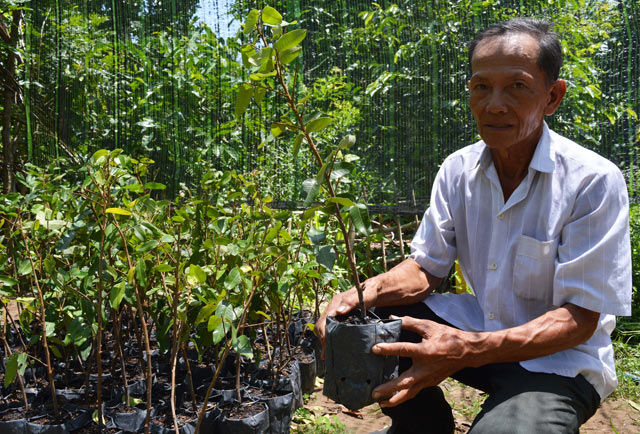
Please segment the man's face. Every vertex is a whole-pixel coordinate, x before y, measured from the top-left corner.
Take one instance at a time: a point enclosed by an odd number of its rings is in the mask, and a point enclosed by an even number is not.
[[[472,76],[469,84],[471,109],[481,137],[490,148],[498,150],[523,151],[535,148],[541,135],[544,116],[553,114],[563,97],[566,89],[564,82],[558,81],[548,84],[545,74],[538,66],[539,44],[531,35],[518,33],[486,38],[477,45],[471,62]]]

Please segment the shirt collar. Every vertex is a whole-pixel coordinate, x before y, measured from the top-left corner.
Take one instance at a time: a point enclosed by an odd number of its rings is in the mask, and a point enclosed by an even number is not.
[[[543,131],[529,166],[532,169],[542,172],[552,173],[555,169],[555,152],[550,131],[546,122],[543,122]],[[489,149],[483,141],[477,143],[480,149],[477,155],[477,161],[471,166],[475,168],[479,165],[482,169],[486,169],[492,162],[491,154]]]

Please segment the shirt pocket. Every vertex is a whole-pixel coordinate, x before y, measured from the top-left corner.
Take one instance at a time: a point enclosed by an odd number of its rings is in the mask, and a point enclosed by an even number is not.
[[[528,236],[522,235],[517,242],[514,266],[513,283],[513,290],[516,295],[527,300],[535,300],[551,306],[553,297],[553,281],[555,269],[555,261],[558,243],[556,240],[544,241],[540,241],[534,238]]]

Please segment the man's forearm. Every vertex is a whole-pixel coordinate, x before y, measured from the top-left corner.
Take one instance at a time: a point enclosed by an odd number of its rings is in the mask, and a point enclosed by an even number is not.
[[[498,331],[477,333],[469,332],[463,332],[459,335],[460,355],[461,360],[465,366],[476,367],[492,363],[512,362],[528,360],[544,356],[575,347],[589,339],[596,329],[600,314],[571,304],[566,305],[549,312],[521,326]]]
[[[387,272],[373,278],[378,280],[375,284],[377,288],[376,306],[393,306],[414,304],[421,301],[436,288],[441,284],[443,278],[438,278],[425,271],[415,260],[408,258]]]

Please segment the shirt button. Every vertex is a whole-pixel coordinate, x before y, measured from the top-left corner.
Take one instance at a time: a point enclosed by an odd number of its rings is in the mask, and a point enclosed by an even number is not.
[[[497,270],[498,267],[497,264],[493,263],[492,265],[491,263],[491,270]]]
[[[504,214],[499,214],[498,217],[499,220],[503,220],[504,218]]]
[[[488,319],[490,320],[494,320],[494,315],[493,313],[489,313],[488,315]]]

